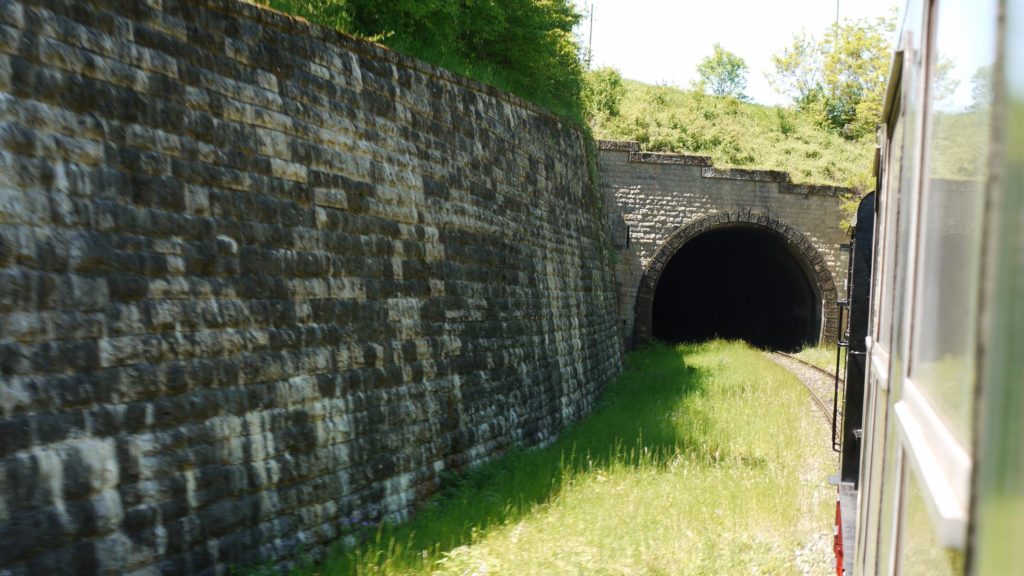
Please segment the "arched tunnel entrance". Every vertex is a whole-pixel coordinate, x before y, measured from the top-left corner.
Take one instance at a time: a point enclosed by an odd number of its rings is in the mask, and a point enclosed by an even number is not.
[[[769,229],[742,225],[709,230],[684,243],[665,265],[659,277],[651,308],[652,334],[657,339],[673,342],[700,341],[716,337],[745,340],[755,346],[788,351],[797,350],[804,345],[818,342],[821,313],[821,297],[785,237]]]

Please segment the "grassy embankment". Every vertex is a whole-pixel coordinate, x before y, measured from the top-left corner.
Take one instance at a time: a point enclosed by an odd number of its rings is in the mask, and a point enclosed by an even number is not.
[[[875,144],[873,138],[850,140],[817,124],[811,116],[792,109],[741,102],[734,98],[707,95],[700,92],[665,86],[654,86],[625,79],[624,90],[617,115],[598,115],[590,123],[596,138],[638,141],[644,150],[710,155],[718,168],[749,168],[787,171],[795,182],[853,187],[862,192],[873,188],[871,169]]]
[[[407,524],[369,529],[363,546],[336,550],[324,565],[298,570],[297,574],[741,574],[823,574],[828,570],[832,493],[825,481],[832,463],[826,431],[817,414],[807,408],[807,392],[791,375],[745,344],[720,341],[674,348],[658,344],[631,354],[626,371],[605,393],[600,407],[585,421],[567,430],[552,447],[518,452],[479,468],[455,482]]]

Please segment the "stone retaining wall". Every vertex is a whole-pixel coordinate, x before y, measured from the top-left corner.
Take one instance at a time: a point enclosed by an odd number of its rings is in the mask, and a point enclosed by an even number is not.
[[[486,460],[514,445],[542,445],[589,410],[602,387],[621,369],[621,342],[615,319],[616,296],[601,197],[591,189],[582,134],[518,99],[381,48],[235,0],[0,0],[0,574],[95,573],[223,573],[229,565],[284,560],[345,535],[359,522],[405,518],[419,500],[438,489],[440,473]]]

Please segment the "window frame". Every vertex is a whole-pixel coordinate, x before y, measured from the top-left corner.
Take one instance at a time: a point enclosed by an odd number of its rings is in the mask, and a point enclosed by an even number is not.
[[[944,0],[931,0],[925,3],[924,72],[921,86],[920,129],[913,206],[910,228],[914,241],[909,258],[910,281],[906,287],[908,308],[902,312],[906,323],[906,347],[904,351],[899,398],[893,407],[900,447],[910,464],[909,471],[915,474],[929,511],[937,539],[945,548],[965,550],[967,542],[973,462],[969,448],[961,444],[921,387],[912,377],[914,352],[916,346],[914,325],[921,314],[922,303],[918,298],[924,288],[920,285],[925,251],[930,250],[923,233],[922,221],[926,216],[928,179],[931,147],[929,140],[934,125],[933,98],[929,91],[937,59],[936,41],[939,7]],[[969,331],[976,326],[966,326]]]

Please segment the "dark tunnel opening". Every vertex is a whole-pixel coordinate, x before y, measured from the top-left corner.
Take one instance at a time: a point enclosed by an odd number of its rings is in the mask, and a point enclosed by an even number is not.
[[[792,352],[817,341],[820,317],[820,301],[808,277],[782,237],[772,232],[751,227],[736,227],[706,232],[683,245],[665,266],[658,281],[652,308],[652,333],[655,338],[669,342],[695,342],[713,338],[742,339],[758,347]]]

